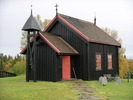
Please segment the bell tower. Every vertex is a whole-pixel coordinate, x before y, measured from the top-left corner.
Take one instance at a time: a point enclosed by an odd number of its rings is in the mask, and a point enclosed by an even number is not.
[[[31,14],[29,18],[27,20],[25,24],[22,29],[23,31],[27,31],[27,47],[26,62],[26,80],[28,83],[30,79],[30,75],[34,75],[31,77],[33,77],[33,81],[36,82],[37,79],[36,74],[37,74],[36,71],[36,64],[35,60],[36,56],[36,37],[40,30],[41,30],[38,24],[32,14],[32,4],[31,6]],[[34,74],[31,74],[32,73]]]

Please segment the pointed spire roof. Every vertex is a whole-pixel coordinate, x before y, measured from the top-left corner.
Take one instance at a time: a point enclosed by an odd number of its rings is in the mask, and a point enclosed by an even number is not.
[[[32,8],[31,10],[31,15],[30,16],[23,27],[22,30],[27,31],[31,31],[35,30],[36,31],[40,31],[41,30],[38,24],[32,14]],[[32,6],[31,5],[31,7],[32,7]]]

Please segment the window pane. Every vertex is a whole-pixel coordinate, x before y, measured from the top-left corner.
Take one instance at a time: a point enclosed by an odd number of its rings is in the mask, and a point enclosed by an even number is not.
[[[101,69],[101,54],[96,54],[96,69]]]
[[[107,59],[108,57],[108,69],[112,69],[112,54],[108,54]]]

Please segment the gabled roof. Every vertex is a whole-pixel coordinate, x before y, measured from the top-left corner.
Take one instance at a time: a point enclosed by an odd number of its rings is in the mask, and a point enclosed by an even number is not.
[[[41,33],[43,34],[39,33],[39,36],[52,48],[60,55],[75,55],[79,54],[77,51],[64,40],[59,36],[48,33]],[[26,53],[27,45],[21,52],[21,54],[25,54]]]
[[[26,31],[30,30],[34,30],[38,31],[41,30],[38,24],[32,14],[32,12],[30,16],[28,19],[22,29],[22,30]]]
[[[109,35],[106,33],[101,29],[93,23],[79,19],[72,17],[61,14],[58,14],[58,19],[59,19],[65,23],[66,24],[78,34],[82,37],[89,42],[91,42],[105,44],[119,46],[121,46],[121,44],[119,43]],[[57,17],[55,17],[51,22],[44,30],[44,31],[48,31],[47,30]]]
[[[54,48],[56,48],[60,51],[57,53],[64,54],[78,54],[78,52],[71,46],[63,39],[59,36],[48,33],[42,33],[43,36],[45,37],[43,38],[42,36],[43,40],[45,38],[46,39],[54,46],[56,47]],[[46,41],[46,40],[45,39],[45,41]],[[49,45],[50,45],[50,44],[49,43]],[[40,34],[40,35],[41,35],[41,34]]]
[[[64,19],[78,30],[87,37],[88,37],[90,43],[91,42],[95,42],[109,44],[113,45],[120,46],[120,43],[119,43],[109,35],[106,33],[101,29],[93,23],[86,21],[75,18],[61,14],[58,15]]]

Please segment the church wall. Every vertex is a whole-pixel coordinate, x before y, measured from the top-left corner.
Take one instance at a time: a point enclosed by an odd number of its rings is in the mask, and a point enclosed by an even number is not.
[[[90,64],[89,65],[91,70],[90,77],[91,75],[91,80],[98,80],[99,76],[102,74],[111,74],[113,76],[117,73],[119,73],[118,68],[118,47],[107,45],[94,43],[90,43],[89,46],[89,52],[90,50],[89,55],[90,55],[89,58],[90,56],[89,60]],[[101,69],[96,69],[96,54],[101,54]],[[108,60],[107,55],[110,54],[112,55],[112,68],[110,69],[108,69],[108,62],[107,58]]]
[[[89,43],[85,42],[85,40],[74,31],[64,23],[62,21],[58,20],[53,26],[46,30],[46,32],[47,32],[61,36],[64,40],[70,44],[71,46],[79,52],[79,55],[75,56],[71,56],[72,67],[75,69],[76,75],[78,79],[88,80],[88,72],[87,53],[88,53],[87,50],[88,44]],[[72,75],[73,77],[75,76],[73,75]]]
[[[57,74],[60,74],[61,73],[58,68],[59,66],[58,67],[59,62],[58,64],[59,60],[59,57],[56,56],[58,56],[54,50],[45,42],[40,38],[37,40],[38,44],[40,40],[41,42],[42,43],[36,46],[36,68],[37,76],[37,80],[46,81],[60,81],[61,79],[61,77]]]

